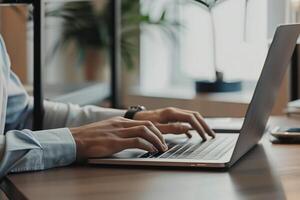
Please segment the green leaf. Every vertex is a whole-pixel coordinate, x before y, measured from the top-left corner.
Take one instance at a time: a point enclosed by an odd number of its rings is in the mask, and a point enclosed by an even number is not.
[[[110,18],[109,8],[103,9],[102,12],[98,12],[93,8],[93,4],[90,2],[85,2],[66,2],[61,7],[46,11],[46,17],[59,18],[63,21],[62,27],[63,25],[62,35],[55,45],[51,53],[47,57],[53,57],[55,53],[59,52],[58,50],[68,46],[70,42],[75,42],[78,48],[78,62],[84,62],[87,48],[106,49],[110,48],[109,33],[110,21],[109,16]],[[170,22],[166,19],[167,10],[167,6],[165,5],[162,11],[160,18],[156,20],[152,20],[150,16],[150,12],[145,14],[140,14],[139,0],[122,0],[122,28],[121,37],[122,39],[121,44],[122,60],[129,70],[134,68],[134,60],[138,54],[138,46],[133,44],[131,41],[139,37],[141,31],[141,25],[144,24],[152,25],[163,30],[166,36],[172,41],[176,40],[175,28],[180,26],[178,23]]]
[[[192,0],[199,3],[209,8],[211,8],[220,0]]]

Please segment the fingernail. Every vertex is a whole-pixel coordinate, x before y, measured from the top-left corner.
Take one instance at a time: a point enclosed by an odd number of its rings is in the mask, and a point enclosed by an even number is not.
[[[152,153],[158,153],[159,152],[153,145],[152,150],[151,154]]]
[[[160,151],[156,150],[151,151],[152,154],[156,154]]]
[[[212,135],[215,136],[216,136],[216,134],[213,130],[212,132]]]
[[[165,144],[163,147],[163,149],[164,151],[168,150],[168,146]]]

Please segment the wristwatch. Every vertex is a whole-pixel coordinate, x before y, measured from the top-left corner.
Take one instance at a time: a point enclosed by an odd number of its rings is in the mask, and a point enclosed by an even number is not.
[[[146,109],[144,106],[138,105],[136,106],[130,106],[124,116],[125,118],[129,119],[133,119],[135,114],[138,112],[143,111],[147,110]]]

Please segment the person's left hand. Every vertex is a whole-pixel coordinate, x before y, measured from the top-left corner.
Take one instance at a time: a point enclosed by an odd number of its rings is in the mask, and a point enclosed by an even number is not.
[[[134,115],[134,120],[148,120],[154,123],[161,132],[166,133],[172,133],[172,132],[180,130],[179,128],[174,128],[174,124],[173,126],[169,126],[169,123],[180,122],[185,122],[190,124],[192,129],[196,130],[202,138],[203,140],[207,140],[206,134],[212,137],[215,137],[215,134],[209,127],[206,123],[203,117],[197,112],[170,107],[168,108],[160,109],[149,111],[143,111],[139,112]],[[189,133],[188,136],[192,136]]]

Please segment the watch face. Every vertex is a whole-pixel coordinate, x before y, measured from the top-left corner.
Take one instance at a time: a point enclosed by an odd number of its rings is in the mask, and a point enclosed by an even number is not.
[[[137,106],[132,106],[128,109],[130,110],[141,111],[143,111],[147,109],[143,106],[139,106],[141,105]]]

